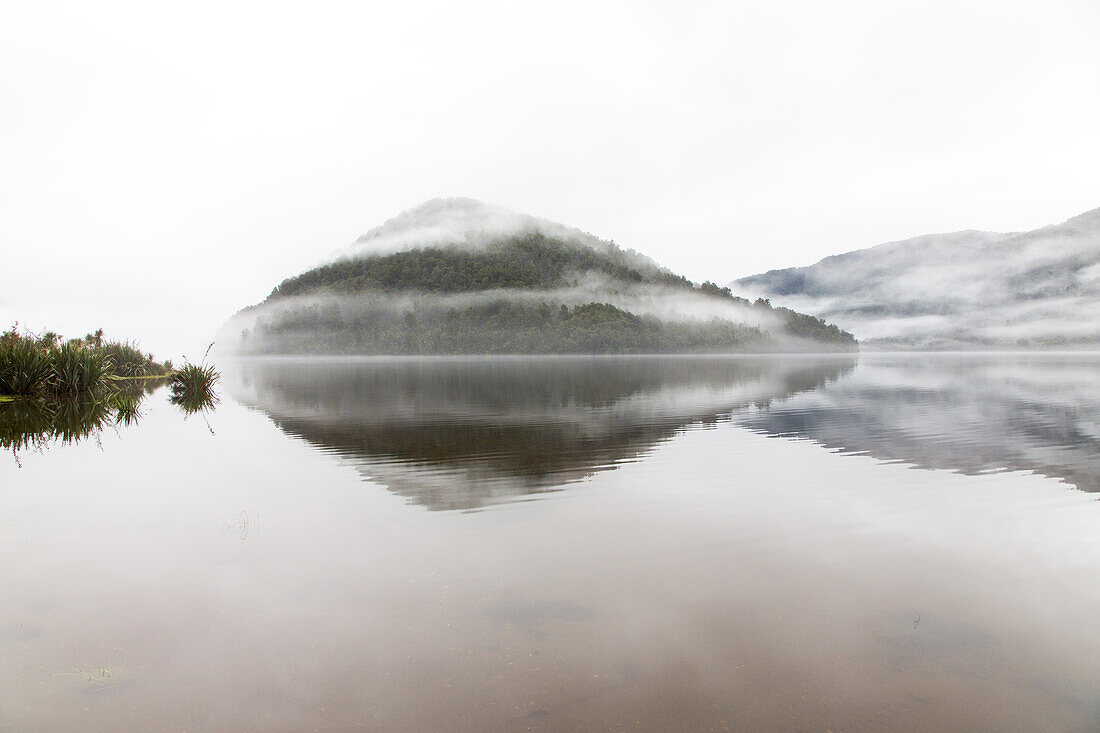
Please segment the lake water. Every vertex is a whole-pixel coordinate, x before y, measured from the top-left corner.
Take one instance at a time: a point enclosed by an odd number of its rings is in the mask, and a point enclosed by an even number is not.
[[[488,730],[1099,730],[1100,722],[1100,355],[863,355],[858,357],[265,360],[227,362],[217,409],[188,414],[154,392],[129,419],[98,418],[56,437],[9,404],[0,409],[0,655],[0,729],[7,731]]]

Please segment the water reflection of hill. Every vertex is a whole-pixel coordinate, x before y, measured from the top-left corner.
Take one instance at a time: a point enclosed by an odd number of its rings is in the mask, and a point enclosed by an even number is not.
[[[1001,470],[1024,470],[1058,478],[1086,492],[1100,491],[1100,355],[1020,355],[948,355],[865,356],[856,370],[844,379],[742,417],[739,423],[767,434],[808,438],[842,452],[867,454],[879,459],[903,461],[924,468],[954,470],[969,475]]]
[[[733,410],[818,387],[853,369],[855,357],[736,358],[718,357],[544,357],[536,358],[382,360],[249,360],[241,363],[231,389],[244,402],[265,411],[282,431],[356,461],[363,476],[432,509],[467,509],[548,490],[641,456],[689,425],[725,420]]]

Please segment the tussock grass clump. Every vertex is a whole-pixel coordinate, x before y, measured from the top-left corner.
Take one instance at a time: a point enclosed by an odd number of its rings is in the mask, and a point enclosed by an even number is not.
[[[130,377],[157,376],[167,375],[170,370],[169,363],[159,364],[153,359],[153,355],[144,353],[134,344],[130,342],[109,342],[102,345],[102,350],[111,357],[113,363],[112,372],[115,376]]]
[[[213,365],[195,364],[189,363],[172,373],[170,380],[170,388],[174,397],[181,398],[192,396],[206,396],[215,397],[213,387],[220,377],[220,373],[216,371]]]
[[[52,369],[49,352],[41,348],[32,340],[20,338],[13,332],[6,332],[0,339],[0,394],[17,395],[29,395],[43,390],[49,382],[52,374]]]
[[[40,336],[21,332],[15,327],[0,334],[0,449],[11,451],[20,466],[20,451],[31,450],[41,451],[50,445],[76,443],[91,436],[98,437],[104,428],[116,429],[136,425],[142,418],[142,403],[146,396],[170,382],[172,402],[189,414],[211,409],[218,399],[212,388],[221,375],[210,365],[189,363],[174,372],[170,360],[161,364],[131,343],[104,341],[101,329],[82,338],[65,341],[55,333],[48,332]]]
[[[211,391],[215,382],[220,378],[220,373],[216,371],[212,365],[199,365],[187,363],[171,375],[171,385],[173,392],[184,391],[196,392],[205,391]]]
[[[212,365],[197,365],[188,363],[172,374],[170,386],[171,393],[170,402],[178,406],[187,414],[200,413],[212,408],[218,402],[218,398],[212,387],[221,376]]]
[[[214,343],[207,347],[201,362],[197,364],[188,362],[172,373],[170,378],[171,402],[189,413],[201,412],[212,407],[219,400],[214,390],[214,384],[220,379],[220,374],[213,366],[204,363]]]
[[[49,352],[53,372],[51,380],[52,392],[61,395],[75,395],[83,393],[104,391],[111,386],[111,369],[113,365],[112,359],[104,350],[87,347],[74,342],[70,342]]]
[[[84,395],[118,391],[121,379],[144,379],[167,376],[171,372],[170,361],[159,365],[151,355],[142,352],[131,342],[109,342],[104,340],[100,329],[83,337],[63,342],[58,334],[49,331],[39,335],[21,332],[17,324],[0,335],[0,394],[39,397]]]

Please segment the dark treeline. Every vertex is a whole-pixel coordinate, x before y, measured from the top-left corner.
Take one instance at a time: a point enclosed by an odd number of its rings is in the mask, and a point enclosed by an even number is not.
[[[481,250],[471,251],[454,246],[439,248],[420,248],[394,254],[339,261],[319,267],[284,281],[273,290],[268,300],[322,290],[338,293],[353,293],[368,290],[394,291],[403,290],[438,293],[465,292],[496,289],[547,289],[566,285],[570,274],[596,272],[615,280],[630,283],[657,283],[691,289],[690,281],[662,269],[639,267],[627,253],[609,242],[602,252],[585,245],[551,238],[539,233],[526,233],[492,244]]]
[[[761,329],[722,319],[688,322],[669,322],[650,316],[639,316],[605,303],[590,303],[571,307],[543,302],[534,304],[502,299],[489,303],[450,309],[444,312],[411,310],[399,315],[384,311],[340,307],[337,303],[305,305],[287,310],[273,319],[259,317],[253,330],[244,334],[243,351],[255,353],[323,354],[673,353],[749,351],[765,351],[783,346],[776,336]],[[836,348],[848,348],[852,337],[816,319],[763,304],[759,305],[788,318],[787,334],[824,341]]]

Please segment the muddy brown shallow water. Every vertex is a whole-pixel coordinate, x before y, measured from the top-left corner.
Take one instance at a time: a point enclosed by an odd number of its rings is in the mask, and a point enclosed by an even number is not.
[[[827,358],[283,360],[228,362],[221,404],[212,413],[183,415],[160,392],[147,399],[135,424],[104,425],[75,444],[43,443],[0,461],[0,720],[1,730],[1087,730],[1100,728],[1100,508],[1100,358],[1094,355],[868,356]]]

